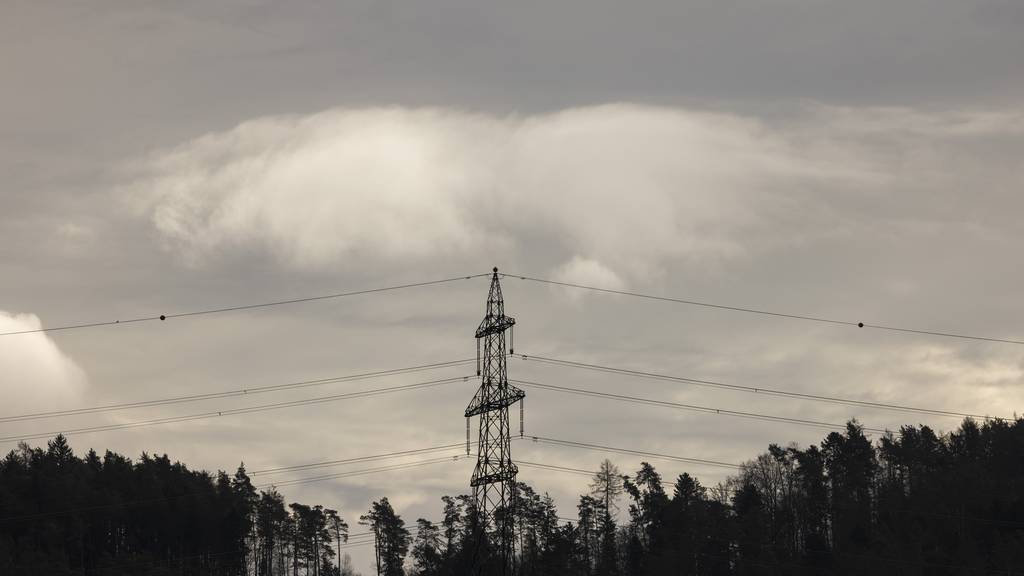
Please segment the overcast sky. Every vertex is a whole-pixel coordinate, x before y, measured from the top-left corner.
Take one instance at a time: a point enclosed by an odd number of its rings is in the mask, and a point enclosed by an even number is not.
[[[489,269],[724,304],[922,329],[1024,339],[1021,253],[1024,205],[1024,4],[1014,0],[794,0],[653,2],[428,2],[42,2],[13,0],[0,19],[0,331],[154,315],[482,273]],[[486,279],[419,289],[234,313],[64,332],[0,337],[2,415],[273,384],[472,357],[486,297]],[[1024,346],[865,330],[557,289],[509,278],[504,283],[507,312],[517,317],[517,351],[740,384],[1003,416],[1018,413],[1024,399]],[[477,385],[472,380],[433,389],[224,418],[70,437],[76,450],[165,453],[197,469],[256,469],[458,442],[464,435],[463,411]],[[819,442],[826,430],[613,402],[528,389],[526,433],[733,462],[753,458],[770,444]],[[516,359],[509,367],[513,378],[841,424],[851,416],[876,429],[923,422],[947,431],[958,419],[804,402],[547,367]],[[471,462],[283,488],[288,499],[339,507],[351,524],[378,497],[388,495],[407,522],[439,516],[441,494],[467,493]],[[2,437],[208,411],[470,374],[457,369],[280,393],[69,419],[0,424]],[[523,468],[521,478],[556,497],[562,516],[572,517],[586,478]],[[514,444],[516,458],[593,469],[604,455],[524,443]],[[728,471],[655,461],[668,482],[685,470],[714,486]],[[357,567],[367,572],[371,555],[354,548]],[[627,473],[640,459],[609,455]]]

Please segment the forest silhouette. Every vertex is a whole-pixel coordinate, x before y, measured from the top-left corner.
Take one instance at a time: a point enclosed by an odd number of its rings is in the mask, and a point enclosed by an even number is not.
[[[941,435],[927,426],[907,426],[871,441],[856,420],[810,447],[772,445],[721,484],[705,487],[689,472],[667,479],[646,461],[636,471],[620,471],[612,461],[601,461],[570,514],[558,511],[552,498],[521,482],[515,511],[517,574],[522,576],[773,575],[927,575],[1024,574],[1024,419],[977,421],[967,419],[956,430]],[[242,465],[235,473],[195,471],[166,457],[143,454],[136,460],[111,452],[76,457],[64,436],[57,436],[43,449],[21,444],[0,462],[0,575],[91,575],[334,576],[355,574],[344,551],[354,541],[373,544],[380,575],[462,576],[493,548],[468,496],[442,496],[438,518],[407,524],[384,497],[353,519],[364,532],[349,539],[349,525],[339,512],[317,505],[289,503],[275,488],[257,489]]]

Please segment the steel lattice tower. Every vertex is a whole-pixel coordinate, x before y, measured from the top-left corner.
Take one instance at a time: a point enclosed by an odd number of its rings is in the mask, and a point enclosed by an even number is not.
[[[467,420],[467,453],[469,438],[469,417],[479,416],[478,460],[471,481],[481,532],[477,537],[485,539],[488,528],[492,528],[497,548],[494,559],[475,557],[474,572],[481,573],[485,566],[495,566],[498,574],[511,576],[514,569],[514,512],[517,468],[511,459],[510,442],[509,406],[525,398],[524,392],[508,384],[507,374],[506,331],[511,339],[515,319],[504,314],[504,305],[497,268],[494,268],[487,302],[486,315],[476,331],[478,358],[478,371],[482,383],[465,412]],[[481,365],[480,358],[481,346],[483,352]],[[522,430],[522,411],[519,424]]]

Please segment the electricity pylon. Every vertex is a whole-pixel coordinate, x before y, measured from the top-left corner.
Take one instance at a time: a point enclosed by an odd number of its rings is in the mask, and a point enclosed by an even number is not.
[[[497,575],[512,576],[514,569],[514,515],[517,468],[511,459],[510,444],[509,406],[525,398],[525,392],[508,384],[507,373],[506,330],[510,338],[509,352],[512,352],[512,330],[516,320],[504,314],[504,305],[497,268],[494,268],[487,302],[486,315],[476,331],[478,362],[478,374],[481,378],[481,385],[464,413],[467,420],[467,454],[469,449],[469,417],[479,416],[478,460],[471,481],[480,527],[479,539],[486,538],[486,532],[492,527],[497,548],[495,558],[491,559],[474,554],[474,573],[482,574],[485,566],[494,568]],[[520,435],[522,435],[522,403],[520,405]],[[483,352],[481,364],[481,344]]]

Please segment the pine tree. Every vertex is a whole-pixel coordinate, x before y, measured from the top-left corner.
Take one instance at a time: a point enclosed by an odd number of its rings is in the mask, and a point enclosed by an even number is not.
[[[591,483],[591,495],[598,504],[598,518],[599,546],[595,571],[598,576],[616,576],[619,572],[618,566],[615,516],[617,512],[617,501],[624,489],[623,478],[617,467],[609,460],[603,460]]]
[[[415,561],[415,574],[422,576],[435,576],[440,573],[443,560],[442,549],[442,538],[438,526],[428,520],[421,518],[417,520],[417,531],[414,544],[412,548],[412,555]]]
[[[386,496],[379,501],[373,502],[368,513],[360,517],[360,523],[370,527],[375,536],[375,548],[378,572],[382,576],[404,576],[403,564],[410,542],[410,533],[405,527],[405,523],[394,511]]]

